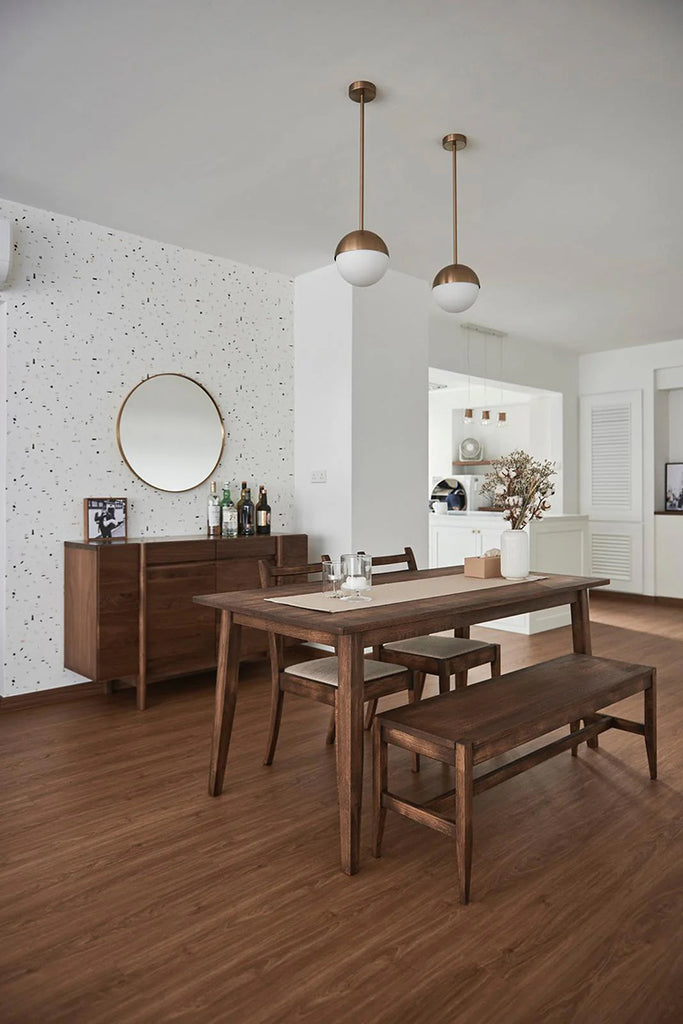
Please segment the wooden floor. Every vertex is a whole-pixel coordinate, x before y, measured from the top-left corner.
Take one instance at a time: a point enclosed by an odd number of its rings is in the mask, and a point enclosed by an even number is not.
[[[594,653],[657,665],[660,689],[660,780],[649,782],[643,738],[615,731],[601,738],[601,750],[568,753],[476,798],[472,904],[458,903],[453,844],[441,836],[390,814],[380,862],[369,856],[369,785],[364,824],[362,872],[350,879],[339,872],[333,751],[324,746],[327,709],[289,697],[274,767],[260,765],[267,724],[267,684],[263,665],[247,669],[240,695],[224,796],[211,800],[206,789],[213,693],[211,679],[155,686],[147,712],[136,713],[132,691],[5,713],[1,716],[0,1021],[9,1022],[167,1022],[386,1022],[639,1024],[683,1021],[683,612],[602,595],[592,603]],[[566,652],[570,643],[568,628],[530,638],[481,630],[475,634],[501,640],[504,671]],[[397,750],[391,764],[395,789],[420,799],[449,788],[448,769],[427,761],[420,776],[411,775],[408,756]],[[622,713],[640,716],[640,698],[623,704]]]

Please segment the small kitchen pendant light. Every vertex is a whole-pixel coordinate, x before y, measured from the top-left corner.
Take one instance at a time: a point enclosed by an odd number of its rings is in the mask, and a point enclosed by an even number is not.
[[[480,283],[476,273],[466,265],[458,263],[457,252],[457,197],[456,152],[467,146],[467,136],[457,133],[450,133],[443,138],[442,143],[443,148],[452,152],[453,212],[453,263],[441,269],[434,279],[432,287],[435,300],[445,311],[456,313],[465,311],[473,305],[479,293]]]
[[[335,253],[335,261],[340,274],[350,284],[363,287],[374,284],[382,278],[388,267],[389,257],[387,246],[379,235],[364,228],[364,134],[365,104],[372,101],[376,95],[376,88],[373,83],[366,81],[355,81],[349,86],[348,93],[350,99],[360,104],[360,177],[359,200],[359,229],[346,234],[338,244]]]

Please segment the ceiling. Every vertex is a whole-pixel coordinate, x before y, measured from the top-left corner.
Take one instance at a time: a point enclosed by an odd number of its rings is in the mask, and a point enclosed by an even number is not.
[[[439,145],[445,132],[464,132],[471,142],[458,159],[460,258],[476,270],[483,284],[475,320],[513,335],[584,352],[683,337],[683,206],[682,202],[683,4],[678,0],[350,0],[337,4],[306,0],[2,0],[0,196],[293,276],[329,263],[339,237],[356,227],[358,107],[345,96],[349,81],[366,77],[378,85],[378,98],[367,110],[366,225],[386,238],[394,269],[428,280],[450,259],[450,158]]]

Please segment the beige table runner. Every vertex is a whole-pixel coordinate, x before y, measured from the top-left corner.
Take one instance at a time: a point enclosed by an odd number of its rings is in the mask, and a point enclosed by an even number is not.
[[[532,575],[523,580],[507,580],[500,577],[485,579],[466,577],[463,573],[451,575],[376,585],[369,590],[369,601],[355,598],[336,599],[324,593],[265,598],[269,601],[307,609],[333,613],[352,611],[375,606],[409,602],[441,596],[487,590],[543,579],[542,575]]]

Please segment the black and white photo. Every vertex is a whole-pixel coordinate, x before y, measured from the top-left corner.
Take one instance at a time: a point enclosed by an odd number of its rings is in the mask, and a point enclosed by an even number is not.
[[[683,512],[683,463],[679,462],[666,463],[665,470],[665,509],[668,511],[679,511]]]
[[[85,541],[125,540],[127,536],[127,498],[85,498],[84,506]]]

